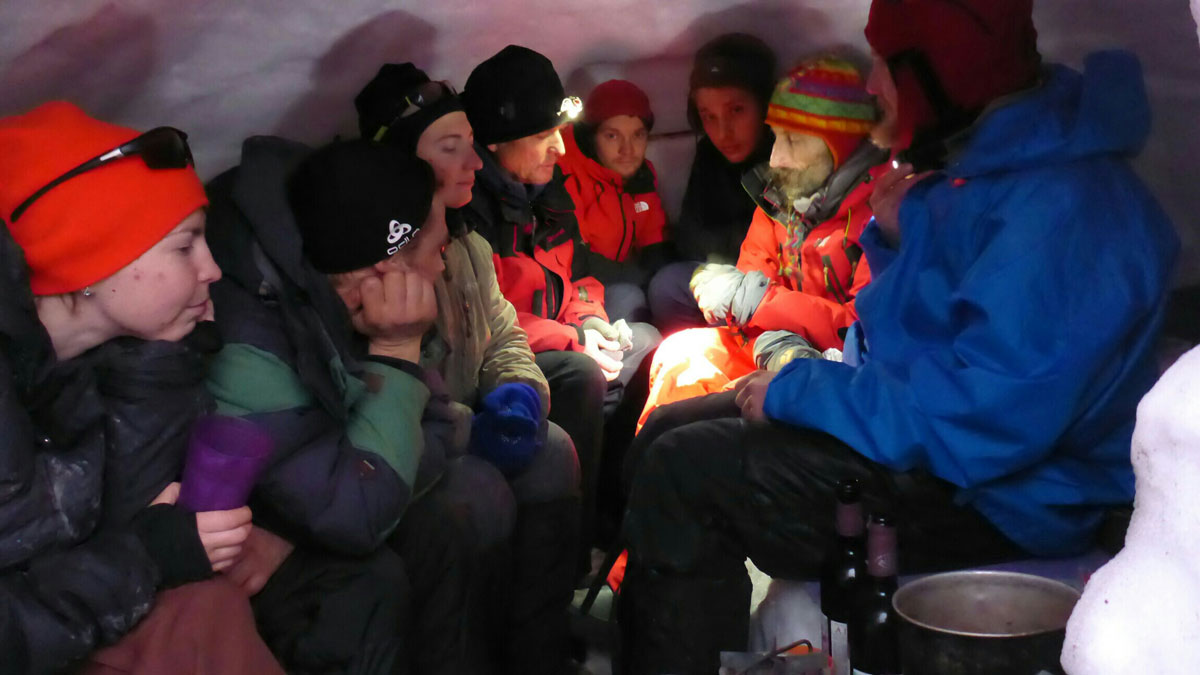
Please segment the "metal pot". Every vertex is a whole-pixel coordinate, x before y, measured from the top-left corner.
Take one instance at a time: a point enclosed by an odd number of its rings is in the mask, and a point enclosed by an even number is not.
[[[1060,659],[1067,621],[1081,593],[1065,584],[1034,575],[995,571],[962,571],[929,576],[904,585],[893,596],[893,605],[900,619],[901,661],[904,675],[1033,675],[1043,672],[1061,674]]]

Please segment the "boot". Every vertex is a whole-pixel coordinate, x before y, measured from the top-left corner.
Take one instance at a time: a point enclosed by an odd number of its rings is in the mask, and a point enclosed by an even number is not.
[[[511,581],[512,600],[508,615],[506,657],[508,672],[514,675],[561,675],[571,668],[569,621],[568,612],[574,591],[576,549],[579,545],[580,500],[577,496],[545,502],[520,504],[511,543],[514,566]]]
[[[617,609],[621,635],[620,664],[618,672],[622,675],[659,675],[666,673],[681,675],[711,675],[719,670],[720,651],[745,651],[748,639],[751,584],[745,572],[736,578],[716,579],[671,575],[631,565],[628,569],[622,586]]]

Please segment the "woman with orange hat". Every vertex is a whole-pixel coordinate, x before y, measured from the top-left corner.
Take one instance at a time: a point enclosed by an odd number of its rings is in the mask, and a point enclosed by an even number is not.
[[[221,276],[203,238],[207,201],[183,133],[163,126],[145,134],[92,119],[74,105],[57,101],[0,121],[0,331],[0,645],[3,672],[50,672],[66,669],[91,656],[85,672],[282,673],[257,635],[247,598],[234,584],[210,577],[236,562],[251,526],[248,507],[192,514],[176,506],[179,472],[192,420],[211,406],[204,391],[202,341],[191,335],[198,324],[213,317],[207,286]]]

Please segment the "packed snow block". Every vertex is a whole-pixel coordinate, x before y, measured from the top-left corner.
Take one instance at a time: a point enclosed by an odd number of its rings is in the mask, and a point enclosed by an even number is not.
[[[1092,576],[1068,623],[1061,663],[1069,675],[1123,675],[1137,673],[1193,675],[1200,663],[1200,537],[1200,445],[1200,347],[1183,355],[1163,376],[1139,404],[1132,446],[1132,462],[1136,479],[1134,509],[1122,552]]]

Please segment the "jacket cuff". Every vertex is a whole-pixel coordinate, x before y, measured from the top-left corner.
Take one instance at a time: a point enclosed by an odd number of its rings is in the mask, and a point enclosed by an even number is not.
[[[169,504],[156,504],[142,510],[132,521],[133,529],[160,571],[160,588],[168,588],[208,578],[213,574],[207,554],[199,537],[195,515],[179,507]]]
[[[573,324],[563,324],[576,330],[575,343],[570,345],[573,351],[583,351],[586,347],[586,335],[583,328],[579,325]]]

